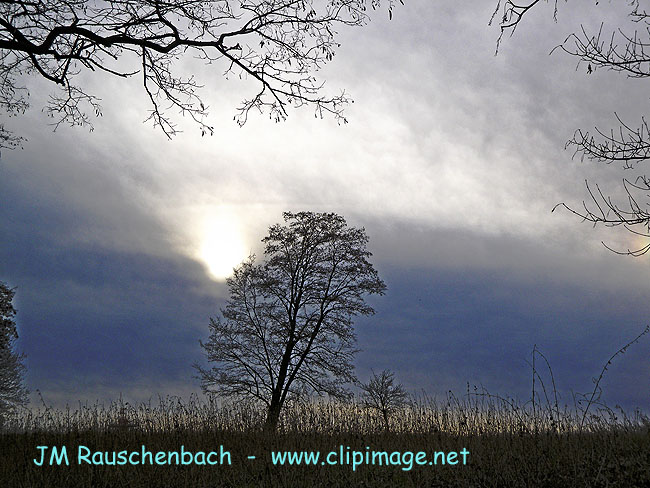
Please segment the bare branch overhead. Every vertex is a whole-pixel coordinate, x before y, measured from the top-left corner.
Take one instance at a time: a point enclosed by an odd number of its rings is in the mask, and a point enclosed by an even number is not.
[[[177,128],[168,115],[170,109],[193,119],[204,134],[213,132],[213,128],[204,121],[208,111],[198,95],[201,84],[191,76],[185,77],[176,74],[175,61],[186,56],[193,56],[211,64],[219,63],[223,74],[254,80],[258,88],[254,95],[242,101],[235,116],[237,123],[244,125],[251,109],[267,113],[271,119],[278,121],[286,119],[288,107],[312,106],[319,118],[328,113],[344,123],[343,107],[349,99],[345,91],[330,96],[323,93],[323,82],[314,75],[334,56],[338,46],[336,29],[340,26],[362,26],[368,21],[367,8],[377,9],[381,0],[113,0],[109,1],[71,0],[0,1],[0,104],[11,116],[25,111],[28,105],[28,93],[21,78],[25,75],[41,77],[61,87],[64,95],[51,98],[46,112],[54,118],[54,124],[90,125],[86,112],[102,113],[97,99],[74,84],[75,77],[82,72],[98,72],[124,78],[139,76],[152,107],[149,119],[169,137],[177,133]],[[396,0],[384,0],[391,16]],[[130,59],[134,67],[124,70],[123,58]]]
[[[593,32],[582,24],[578,31],[570,34],[555,49],[578,59],[578,67],[583,67],[587,76],[603,69],[623,74],[630,78],[650,78],[650,16],[637,0],[613,8],[627,8],[630,23],[606,30],[604,22]],[[596,127],[592,130],[577,129],[565,147],[574,149],[574,156],[600,163],[618,163],[625,169],[632,169],[650,159],[650,129],[644,116],[638,126],[631,125],[615,113],[617,127],[607,130]],[[555,207],[562,206],[587,221],[609,227],[623,227],[636,236],[650,237],[650,216],[647,203],[640,203],[641,198],[650,199],[650,180],[643,175],[633,181],[623,179],[625,205],[621,206],[602,193],[599,185],[587,185],[589,200],[583,203],[583,209],[577,211],[563,203]],[[497,52],[504,33],[508,32],[512,35],[530,9],[542,2],[536,0],[518,4],[508,0],[503,3],[499,0],[491,22],[500,14],[500,34],[497,41]],[[638,256],[645,254],[650,248],[649,244],[639,248],[616,253]],[[554,5],[553,16],[557,21],[558,0],[546,1]]]

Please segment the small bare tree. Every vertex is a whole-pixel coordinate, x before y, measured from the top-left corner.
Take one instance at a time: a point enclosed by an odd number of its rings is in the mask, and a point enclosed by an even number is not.
[[[603,23],[597,31],[591,33],[583,25],[579,32],[572,33],[556,48],[578,59],[578,65],[584,66],[586,73],[591,74],[597,70],[604,69],[623,74],[630,78],[650,78],[650,14],[640,4],[639,0],[631,0],[618,8],[628,8],[630,24],[604,32]],[[650,129],[645,118],[636,126],[625,122],[615,113],[617,127],[607,130],[596,127],[593,132],[578,128],[566,145],[575,151],[574,155],[600,163],[616,163],[629,170],[650,159]],[[598,185],[587,185],[589,200],[583,203],[583,208],[578,210],[573,209],[563,203],[559,204],[588,222],[613,227],[622,226],[633,234],[650,238],[650,216],[647,203],[640,202],[641,198],[650,200],[650,179],[642,176],[633,181],[623,179],[623,203],[617,203],[603,193]],[[539,0],[530,0],[516,3],[511,0],[499,0],[492,18],[499,20],[500,33],[497,43],[497,52],[504,34],[513,34],[530,10],[543,2]],[[637,248],[617,253],[637,256],[642,255],[650,250],[650,244]],[[558,0],[545,0],[553,5],[553,18],[558,19]]]
[[[408,395],[402,384],[395,384],[394,373],[389,370],[383,370],[380,374],[372,373],[372,377],[368,383],[359,385],[362,390],[362,400],[365,407],[378,411],[382,416],[386,431],[390,431],[390,416],[397,410],[408,404]]]
[[[197,94],[201,84],[192,76],[183,77],[176,74],[175,62],[191,54],[207,63],[220,65],[224,75],[250,79],[257,83],[257,92],[241,104],[235,119],[240,124],[244,124],[251,109],[268,112],[272,119],[281,120],[287,116],[287,107],[313,106],[318,117],[327,112],[343,122],[342,110],[349,97],[343,92],[338,95],[322,95],[323,84],[314,74],[331,60],[339,46],[336,29],[341,25],[360,26],[368,22],[367,7],[378,8],[381,0],[50,0],[30,1],[0,0],[0,107],[11,116],[24,112],[28,107],[29,94],[22,76],[39,76],[60,87],[60,91],[51,97],[44,111],[54,119],[55,127],[62,123],[93,126],[87,112],[101,115],[100,100],[74,82],[81,73],[98,73],[125,78],[138,75],[152,107],[148,118],[170,138],[178,131],[166,113],[171,109],[193,118],[204,135],[214,131],[206,122],[207,108]],[[0,123],[0,147],[15,147],[21,141]],[[391,14],[396,0],[384,0]]]

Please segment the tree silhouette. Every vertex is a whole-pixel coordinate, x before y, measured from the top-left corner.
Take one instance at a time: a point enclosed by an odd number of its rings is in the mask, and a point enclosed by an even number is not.
[[[276,429],[281,411],[286,402],[312,393],[342,398],[349,396],[345,384],[355,381],[352,364],[356,339],[353,328],[353,318],[358,315],[369,315],[375,312],[365,301],[366,294],[384,294],[385,285],[368,259],[372,255],[366,248],[368,237],[363,229],[348,227],[344,218],[333,213],[285,212],[284,225],[276,224],[270,227],[268,236],[263,239],[266,261],[257,265],[254,256],[241,264],[227,281],[230,297],[219,318],[211,319],[209,340],[202,344],[208,360],[217,364],[209,370],[198,367],[204,391],[232,398],[250,398],[263,402],[267,409],[266,427],[270,430]]]
[[[14,352],[14,342],[18,337],[14,318],[16,313],[13,304],[14,290],[9,288],[5,283],[0,282],[0,423],[5,415],[11,412],[18,406],[27,403],[27,392],[23,385],[22,380],[24,369],[22,362],[23,356]]]
[[[577,59],[588,75],[602,68],[623,74],[631,78],[650,78],[650,16],[639,4],[638,0],[626,2],[631,23],[608,32],[603,32],[603,23],[597,32],[589,33],[585,27],[581,26],[580,32],[572,33],[556,48]],[[596,128],[591,132],[578,128],[566,145],[575,151],[574,155],[600,163],[616,163],[629,170],[650,159],[650,133],[647,121],[643,117],[640,125],[634,126],[622,120],[618,115],[614,113],[618,127],[607,130]],[[604,194],[598,185],[586,183],[590,199],[583,202],[583,208],[576,210],[562,203],[554,207],[562,206],[586,221],[611,227],[622,226],[633,234],[650,238],[650,214],[647,204],[640,201],[650,199],[650,179],[642,175],[632,181],[623,179],[624,203],[620,204]],[[509,0],[503,3],[499,0],[491,20],[499,16],[500,34],[497,43],[497,53],[504,34],[512,35],[530,10],[538,4],[540,0],[529,1],[519,4]],[[639,248],[613,252],[636,256],[643,255],[650,250],[650,243]],[[553,0],[554,11],[553,16],[556,21],[558,13],[558,0]]]
[[[373,373],[369,383],[359,385],[362,390],[362,401],[366,408],[377,410],[382,416],[386,431],[390,431],[390,416],[397,410],[404,406],[408,403],[408,395],[402,384],[395,384],[395,380],[394,373],[389,370],[384,370],[379,374]]]
[[[253,79],[258,85],[257,93],[242,102],[235,117],[238,124],[244,124],[251,110],[266,111],[276,122],[287,117],[287,107],[313,106],[317,117],[327,113],[344,122],[343,106],[349,99],[345,92],[335,95],[322,94],[323,83],[313,75],[327,62],[331,61],[338,47],[336,27],[341,25],[360,26],[368,22],[367,8],[378,9],[381,0],[124,0],[118,1],[68,0],[0,1],[0,105],[10,116],[22,113],[28,108],[29,93],[21,77],[37,75],[59,86],[59,91],[51,96],[44,111],[54,119],[54,124],[91,125],[90,113],[101,115],[100,100],[75,83],[78,75],[92,72],[125,78],[138,75],[152,107],[148,118],[170,138],[178,131],[167,114],[170,109],[195,120],[203,134],[214,132],[206,122],[207,109],[197,93],[201,85],[193,76],[183,77],[175,73],[175,62],[184,57],[193,56],[220,67],[224,75]],[[15,147],[21,141],[0,123],[0,147]],[[396,0],[384,0],[391,14]]]

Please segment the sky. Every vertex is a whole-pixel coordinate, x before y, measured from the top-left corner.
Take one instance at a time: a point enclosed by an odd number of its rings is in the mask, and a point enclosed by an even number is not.
[[[80,77],[87,89],[102,99],[103,116],[93,121],[94,129],[60,127],[55,133],[41,109],[53,87],[35,77],[28,80],[32,109],[5,124],[27,139],[23,149],[3,151],[0,158],[0,279],[15,287],[20,350],[26,354],[27,387],[55,405],[123,396],[134,401],[201,391],[192,364],[204,362],[199,340],[207,340],[209,318],[217,315],[229,293],[223,277],[251,253],[260,254],[268,226],[281,221],[283,211],[335,212],[368,232],[372,261],[388,288],[385,296],[369,298],[377,314],[357,320],[357,376],[365,382],[373,371],[390,368],[409,391],[443,395],[450,390],[463,394],[468,384],[524,400],[531,396],[531,353],[535,346],[547,356],[564,403],[573,404],[572,392],[587,393],[609,357],[648,325],[650,283],[648,259],[612,254],[600,241],[623,251],[645,241],[614,229],[595,228],[565,210],[550,211],[561,201],[577,209],[588,196],[584,180],[599,184],[605,193],[620,197],[620,181],[631,174],[618,167],[579,161],[564,145],[577,128],[612,127],[615,112],[633,123],[642,119],[648,100],[643,81],[600,69],[588,76],[586,67],[554,47],[579,28],[630,26],[626,6],[605,2],[578,9],[575,2],[561,3],[554,23],[552,2],[533,9],[513,36],[504,38],[495,57],[498,27],[487,25],[496,4],[486,1],[469,6],[450,0],[406,0],[389,21],[386,10],[375,11],[368,26],[340,30],[340,49],[321,74],[334,94],[344,87],[355,102],[346,108],[347,125],[315,118],[310,108],[290,112],[287,122],[274,123],[265,116],[252,116],[242,129],[232,121],[238,105],[255,87],[221,75],[224,69],[184,59],[181,69],[197,74],[216,134],[206,138],[184,118],[174,118],[184,131],[171,141],[144,121],[149,109],[139,81],[97,75]],[[628,409],[650,407],[649,338],[616,359],[602,381],[604,400]]]

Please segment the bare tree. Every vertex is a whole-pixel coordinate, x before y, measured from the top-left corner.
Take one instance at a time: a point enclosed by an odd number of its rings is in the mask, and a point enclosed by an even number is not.
[[[178,130],[167,114],[172,109],[195,120],[203,134],[213,133],[213,128],[204,121],[208,111],[197,93],[201,85],[193,76],[183,77],[176,74],[175,61],[191,55],[211,64],[220,65],[224,75],[255,80],[258,92],[240,104],[235,120],[242,126],[252,109],[267,112],[276,122],[287,117],[287,107],[313,106],[317,117],[327,113],[344,122],[343,106],[349,99],[345,92],[335,95],[322,94],[323,83],[314,74],[334,56],[338,47],[336,27],[341,25],[360,26],[368,22],[367,7],[379,8],[381,0],[50,0],[27,1],[0,0],[0,106],[10,116],[22,113],[28,108],[29,93],[24,83],[25,76],[39,76],[60,87],[43,110],[54,119],[54,127],[63,124],[92,126],[89,114],[101,115],[100,100],[75,83],[78,74],[94,72],[124,78],[139,75],[152,108],[148,118],[170,138]],[[15,147],[21,141],[0,124],[0,147]],[[396,0],[384,0],[391,14]]]
[[[14,290],[9,288],[5,283],[0,282],[0,426],[4,416],[14,410],[17,406],[25,404],[27,400],[27,392],[23,385],[24,366],[22,362],[23,356],[14,352],[14,343],[18,336],[15,321],[16,311],[13,306]]]
[[[333,213],[285,212],[284,225],[276,224],[270,227],[268,236],[264,238],[266,261],[257,265],[253,256],[236,268],[227,281],[230,297],[219,318],[211,319],[209,340],[202,344],[209,362],[217,363],[210,370],[198,367],[204,391],[232,398],[251,398],[263,403],[267,409],[266,427],[270,430],[276,429],[281,411],[286,402],[312,393],[344,399],[350,394],[344,385],[355,381],[352,364],[356,339],[353,328],[353,318],[358,315],[369,315],[375,312],[365,301],[366,294],[384,294],[385,285],[368,259],[372,255],[366,248],[368,238],[363,228],[348,227],[344,218]]]
[[[408,402],[408,395],[402,384],[395,384],[395,380],[394,373],[389,370],[384,370],[378,375],[373,372],[369,383],[359,385],[362,390],[362,400],[366,408],[370,408],[379,412],[382,416],[386,431],[390,431],[390,416],[397,410],[405,406]]]
[[[632,78],[650,78],[650,14],[635,0],[625,3],[629,10],[630,24],[605,33],[603,23],[597,32],[590,33],[584,26],[577,32],[571,34],[556,48],[578,59],[579,66],[583,65],[588,75],[602,68],[620,73]],[[616,163],[629,170],[650,159],[650,133],[647,121],[643,117],[639,126],[633,126],[614,114],[618,125],[615,129],[603,130],[596,127],[593,132],[577,129],[566,145],[575,151],[574,155],[600,163]],[[621,205],[604,195],[598,185],[586,185],[591,200],[583,203],[583,208],[578,210],[569,207],[563,203],[559,204],[590,223],[614,227],[622,226],[634,234],[650,238],[650,214],[647,207],[650,202],[650,179],[642,176],[632,181],[623,179],[624,201]],[[492,19],[499,18],[500,34],[497,44],[497,52],[504,33],[512,35],[531,9],[542,2],[536,0],[517,3],[510,0],[503,2],[499,0]],[[642,255],[650,250],[650,242],[647,246],[618,253],[636,256]],[[553,5],[553,18],[557,20],[558,0],[545,1]],[[641,198],[647,199],[648,203],[640,203]]]

